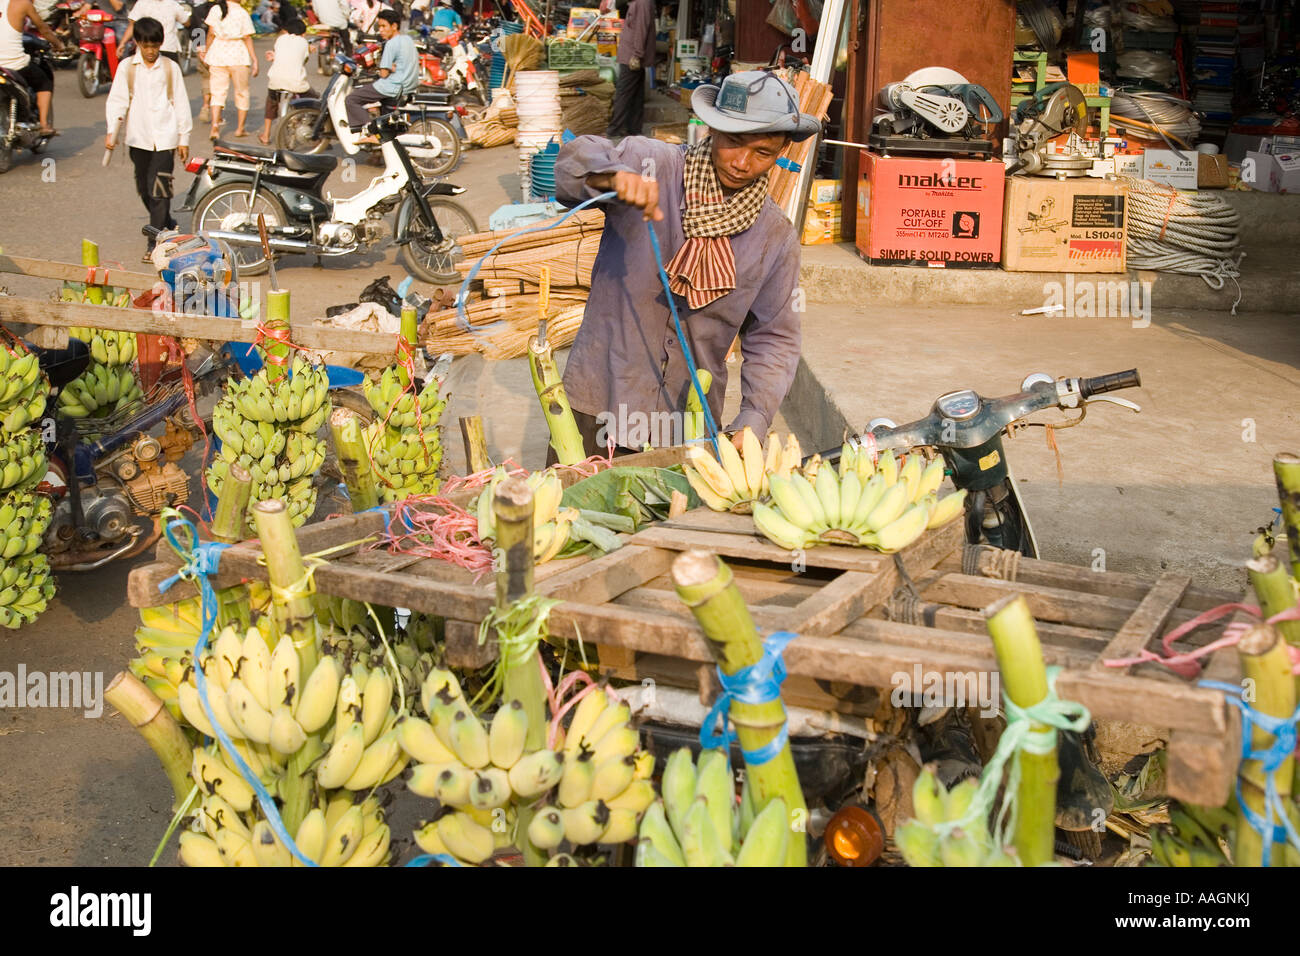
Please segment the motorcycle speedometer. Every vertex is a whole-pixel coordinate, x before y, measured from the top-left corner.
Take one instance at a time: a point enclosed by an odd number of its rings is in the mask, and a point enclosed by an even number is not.
[[[943,395],[936,402],[936,408],[942,416],[955,421],[962,421],[973,417],[978,411],[980,407],[980,398],[973,390],[961,390]]]

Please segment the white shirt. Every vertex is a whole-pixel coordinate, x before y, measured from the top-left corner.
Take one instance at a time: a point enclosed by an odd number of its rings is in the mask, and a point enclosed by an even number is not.
[[[162,52],[179,52],[178,29],[184,26],[187,19],[176,0],[137,0],[129,14],[129,19],[133,22],[143,17],[150,17],[158,21],[163,26],[164,38],[161,47]]]
[[[346,0],[312,0],[312,7],[319,21],[325,26],[337,29],[344,29],[348,27],[350,8]]]
[[[30,57],[24,50],[22,44],[22,32],[11,25],[8,18],[8,0],[0,0],[0,67],[16,70],[26,67],[30,61]]]
[[[155,151],[167,151],[182,145],[188,146],[192,123],[190,106],[179,66],[160,54],[151,68],[136,54],[122,63],[115,76],[106,105],[106,117],[109,134],[114,132],[120,119],[126,115],[125,136],[119,135],[117,142],[125,141],[126,146]],[[168,102],[167,72],[172,71],[172,87],[175,102]],[[128,91],[128,78],[134,65],[133,93]]]
[[[302,35],[284,34],[277,38],[274,49],[273,61],[268,74],[268,88],[299,93],[305,92],[310,88],[307,77],[306,64],[309,54],[308,42]]]

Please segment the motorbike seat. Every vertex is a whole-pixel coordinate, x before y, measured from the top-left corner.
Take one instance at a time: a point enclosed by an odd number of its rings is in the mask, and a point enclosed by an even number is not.
[[[216,152],[237,156],[241,155],[269,161],[296,172],[324,173],[334,170],[338,164],[338,158],[329,154],[315,155],[281,150],[271,147],[248,145],[233,145],[226,143],[217,143]]]
[[[409,97],[409,102],[416,105],[439,106],[449,106],[451,101],[451,95],[443,91],[422,90],[412,94]]]

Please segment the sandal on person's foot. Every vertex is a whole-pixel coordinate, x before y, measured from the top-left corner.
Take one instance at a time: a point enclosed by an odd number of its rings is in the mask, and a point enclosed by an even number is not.
[[[43,128],[39,130],[39,135],[45,137],[50,138],[55,137],[60,135],[59,131],[53,128]]]
[[[233,137],[237,139],[241,139],[245,138],[249,135],[247,131],[241,131],[237,130],[233,133]]]
[[[257,138],[257,142],[265,146],[269,146],[270,142],[269,138],[264,137],[260,134]]]

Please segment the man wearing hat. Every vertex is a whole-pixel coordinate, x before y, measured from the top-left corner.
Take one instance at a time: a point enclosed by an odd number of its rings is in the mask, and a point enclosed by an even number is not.
[[[747,424],[764,437],[793,380],[800,352],[799,245],[792,225],[767,194],[767,174],[789,141],[805,139],[819,131],[819,121],[799,111],[795,89],[774,74],[753,71],[730,75],[720,86],[698,87],[691,100],[695,112],[710,129],[710,136],[687,148],[644,137],[628,137],[616,145],[601,137],[582,136],[561,147],[555,168],[558,201],[571,205],[612,190],[619,199],[603,204],[606,217],[585,314],[566,365],[564,383],[588,453],[605,452],[607,445],[638,452],[646,442],[660,447],[683,440],[678,427],[674,436],[665,436],[663,422],[680,423],[692,381],[655,262],[648,230],[655,230],[685,335],[698,368],[713,374],[708,406],[720,426],[727,381],[726,355],[737,335],[741,336],[741,412],[723,429],[737,438]]]

